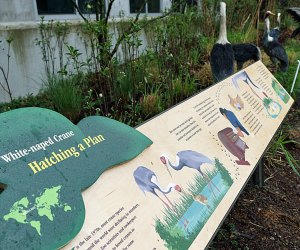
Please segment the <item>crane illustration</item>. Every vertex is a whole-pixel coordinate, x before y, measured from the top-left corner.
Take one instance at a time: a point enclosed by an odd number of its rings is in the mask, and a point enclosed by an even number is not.
[[[207,182],[210,189],[214,196],[215,198],[215,194],[213,190],[212,185],[220,192],[220,191],[210,178],[205,172],[201,170],[201,168],[204,163],[213,164],[213,161],[206,156],[198,152],[190,150],[186,150],[182,151],[179,151],[176,156],[176,162],[174,165],[165,154],[161,155],[160,159],[161,161],[167,168],[170,167],[177,171],[182,169],[183,167],[187,167],[191,168],[196,169]],[[170,171],[169,174],[171,175]]]
[[[181,192],[181,187],[178,185],[173,183],[169,183],[169,185],[164,189],[159,185],[156,174],[151,170],[143,166],[139,166],[134,172],[133,175],[136,182],[139,187],[143,192],[145,195],[147,191],[153,194],[161,200],[167,208],[171,209],[175,207],[174,206],[172,202],[170,201],[166,195],[167,194],[173,191]],[[168,202],[168,203],[163,200],[157,193],[157,191],[161,192]],[[185,228],[189,223],[187,219],[183,217],[185,221],[186,222],[183,222],[179,219],[183,224]]]
[[[168,208],[173,207],[173,205],[166,195],[172,191],[174,191],[181,192],[181,188],[180,186],[173,183],[170,183],[164,190],[159,184],[157,178],[154,172],[147,168],[143,166],[140,166],[134,171],[133,175],[136,182],[139,187],[143,192],[145,195],[147,191],[153,194],[159,198]],[[168,203],[163,200],[159,195],[158,197],[157,191],[161,192],[164,196],[168,202]]]
[[[250,88],[250,89],[259,99],[263,100],[264,98],[268,98],[268,96],[264,90],[258,85],[254,83],[246,72],[247,71],[243,71],[239,73],[232,78],[232,84],[237,91],[240,91],[239,83],[238,80],[240,80],[247,84]]]

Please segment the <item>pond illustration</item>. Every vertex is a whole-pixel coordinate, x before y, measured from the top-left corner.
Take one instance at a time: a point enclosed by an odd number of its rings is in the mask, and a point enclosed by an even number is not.
[[[218,159],[215,159],[215,171],[207,173],[211,179],[209,183],[198,174],[195,174],[193,180],[189,183],[187,188],[182,193],[180,200],[176,202],[174,208],[170,209],[165,209],[164,214],[164,218],[160,219],[156,219],[155,227],[156,231],[165,242],[165,246],[169,249],[176,250],[174,249],[183,250],[188,249],[214,211],[228,191],[231,186],[233,181],[229,173]]]
[[[288,103],[288,102],[290,98],[289,94],[286,91],[278,82],[273,79],[272,80],[272,87],[276,93],[281,99],[285,104]]]
[[[270,98],[266,98],[263,100],[264,106],[268,114],[272,118],[276,118],[279,114],[282,108],[280,104],[279,103],[275,101]]]

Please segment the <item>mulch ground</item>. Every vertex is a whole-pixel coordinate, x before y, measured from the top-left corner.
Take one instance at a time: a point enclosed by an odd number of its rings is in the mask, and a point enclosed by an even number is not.
[[[280,249],[300,249],[300,179],[288,164],[283,154],[278,154],[272,158],[265,161],[264,165],[265,179],[263,187],[259,187],[250,180],[213,240],[209,248],[210,249],[271,249],[275,250]],[[290,145],[289,149],[293,156],[300,161],[300,149],[294,145]],[[300,126],[298,117],[291,115],[286,122],[293,126]],[[289,113],[294,114],[295,108]],[[299,115],[299,108],[297,110]]]

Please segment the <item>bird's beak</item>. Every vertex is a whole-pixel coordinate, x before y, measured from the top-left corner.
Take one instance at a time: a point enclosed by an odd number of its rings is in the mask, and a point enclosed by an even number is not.
[[[270,11],[270,14],[276,16],[276,14]]]
[[[171,178],[173,179],[173,178],[169,169],[167,165],[165,164],[167,170]]]

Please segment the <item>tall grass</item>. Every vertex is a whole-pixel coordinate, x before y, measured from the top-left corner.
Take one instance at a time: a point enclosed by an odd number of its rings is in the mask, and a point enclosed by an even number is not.
[[[276,161],[276,155],[280,155],[284,156],[288,163],[296,174],[300,177],[300,168],[299,163],[290,152],[287,147],[290,144],[300,144],[300,143],[294,140],[289,140],[286,133],[285,133],[281,130],[278,134],[273,143],[268,151],[267,159],[269,163],[273,164],[274,160],[278,165],[278,159]],[[279,159],[280,162],[282,160],[280,159]]]
[[[81,86],[83,78],[79,76],[74,76],[64,77],[59,75],[55,76],[49,77],[47,84],[47,92],[54,104],[55,109],[59,112],[64,115],[72,121],[75,122],[79,116],[82,108],[82,100],[83,96],[81,90]]]

